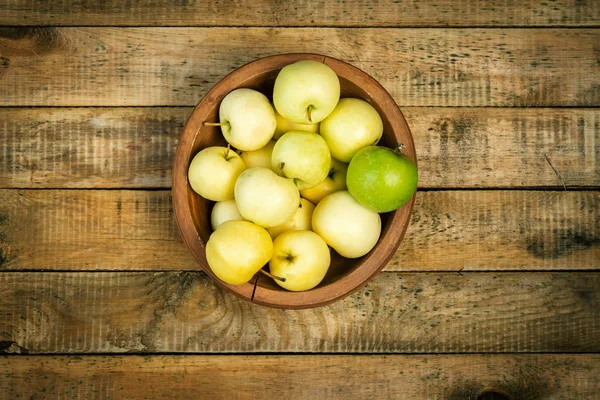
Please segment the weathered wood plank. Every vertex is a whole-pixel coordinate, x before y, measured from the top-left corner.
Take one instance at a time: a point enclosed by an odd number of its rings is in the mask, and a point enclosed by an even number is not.
[[[403,111],[413,131],[419,160],[421,188],[492,187],[585,187],[600,187],[600,109],[437,108],[405,107]],[[0,187],[9,188],[127,188],[170,187],[172,180],[172,160],[180,133],[193,108],[0,108]]]
[[[194,398],[221,399],[310,399],[387,398],[421,400],[478,400],[481,393],[493,391],[518,399],[571,400],[595,398],[600,388],[600,356],[586,354],[534,355],[376,355],[220,356],[115,356],[111,357],[93,356],[74,357],[62,356],[31,356],[0,358],[0,391],[11,398],[82,398],[95,399],[118,398],[150,398],[189,399],[192,392]]]
[[[386,87],[401,106],[600,106],[600,64],[598,60],[599,30],[581,29],[461,29],[325,28],[249,28],[242,31],[237,28],[3,28],[0,32],[0,104],[7,106],[48,105],[60,106],[195,105],[209,88],[226,74],[245,63],[267,55],[290,52],[318,52],[348,61],[372,75]]]
[[[529,352],[598,352],[600,348],[600,272],[451,273],[381,273],[365,288],[345,299],[325,307],[303,311],[272,309],[250,303],[220,289],[201,272],[118,273],[19,273],[3,272],[0,277],[3,294],[0,298],[0,340],[10,352],[34,353],[213,352],[347,352],[416,353]]]
[[[600,258],[600,191],[442,191],[418,193],[411,225],[398,251],[385,270],[410,271],[507,270],[598,269]],[[139,270],[197,270],[197,265],[181,241],[174,218],[169,191],[37,190],[0,190],[0,270],[111,270],[116,269]]]
[[[459,3],[448,0],[403,1],[370,2],[365,0],[350,0],[334,2],[324,0],[275,2],[266,0],[254,1],[245,0],[233,3],[228,1],[207,2],[197,1],[157,1],[147,0],[138,1],[132,6],[117,0],[90,3],[85,1],[52,2],[17,0],[6,0],[0,7],[0,25],[120,26],[344,26],[459,26],[598,26],[600,22],[600,8],[594,0],[551,0],[547,2],[510,0],[501,2],[489,1],[466,0]]]

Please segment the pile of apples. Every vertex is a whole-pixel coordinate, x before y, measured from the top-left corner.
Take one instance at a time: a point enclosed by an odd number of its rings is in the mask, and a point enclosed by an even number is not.
[[[343,257],[356,258],[366,255],[377,243],[381,233],[381,213],[395,210],[411,198],[417,186],[417,170],[413,161],[398,150],[377,146],[383,132],[383,122],[376,109],[367,102],[356,98],[340,98],[340,80],[331,68],[320,62],[304,60],[286,66],[278,73],[273,90],[273,106],[264,94],[248,88],[235,89],[224,97],[220,105],[218,123],[204,122],[209,126],[219,126],[228,145],[208,147],[197,153],[189,165],[188,180],[193,190],[204,198],[216,202],[211,213],[212,233],[206,245],[206,255],[209,266],[217,277],[230,284],[245,284],[259,271],[269,275],[279,286],[292,291],[310,290],[322,281],[330,265],[330,247]],[[268,263],[270,273],[261,269]]]

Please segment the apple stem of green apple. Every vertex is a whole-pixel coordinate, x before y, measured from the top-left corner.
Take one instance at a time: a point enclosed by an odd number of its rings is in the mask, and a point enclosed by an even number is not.
[[[231,125],[227,122],[221,123],[208,122],[204,122],[203,125],[206,126],[228,126]]]
[[[285,166],[285,162],[281,162],[280,164],[280,168],[278,174],[279,176],[283,176],[283,170]]]
[[[398,153],[402,153],[403,148],[404,150],[405,145],[402,143],[401,143],[395,148],[395,152]]]
[[[262,269],[258,271],[269,277],[275,280],[277,280],[281,282],[285,282],[286,280],[286,278],[280,277],[272,274]]]
[[[312,123],[311,112],[313,108],[312,104],[311,106],[310,104],[307,108],[307,113],[308,121]]]

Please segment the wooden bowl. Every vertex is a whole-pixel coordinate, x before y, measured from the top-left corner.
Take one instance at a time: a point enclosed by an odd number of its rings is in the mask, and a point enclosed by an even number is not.
[[[188,121],[181,136],[175,156],[173,176],[173,199],[176,218],[183,240],[203,270],[224,288],[249,301],[268,306],[293,309],[321,306],[342,298],[359,289],[384,267],[396,250],[408,226],[415,197],[399,209],[390,213],[382,214],[382,234],[377,244],[369,254],[357,259],[345,259],[332,251],[332,264],[323,282],[314,289],[303,292],[290,292],[279,287],[268,277],[261,275],[256,276],[248,283],[240,285],[231,285],[221,281],[211,271],[206,260],[205,247],[211,233],[210,214],[214,202],[203,199],[192,190],[187,181],[188,165],[198,151],[209,146],[226,144],[219,127],[202,126],[205,121],[218,122],[218,111],[221,100],[232,90],[242,87],[257,89],[271,99],[274,81],[280,69],[286,65],[301,60],[309,59],[325,63],[336,72],[340,80],[342,97],[355,97],[363,99],[375,107],[383,119],[384,131],[380,144],[389,147],[395,147],[402,143],[406,154],[416,161],[413,139],[405,119],[390,95],[377,81],[359,69],[337,59],[317,54],[282,54],[257,60],[241,67],[224,78],[213,87],[198,104]]]

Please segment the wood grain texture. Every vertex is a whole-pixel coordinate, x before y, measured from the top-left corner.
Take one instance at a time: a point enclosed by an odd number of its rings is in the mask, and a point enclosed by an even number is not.
[[[411,224],[396,254],[385,268],[389,271],[530,270],[572,269],[577,270],[598,269],[600,257],[600,191],[442,191],[418,193]],[[34,190],[0,190],[0,270],[197,270],[197,265],[180,239],[172,209],[170,191]]]
[[[541,400],[588,400],[594,398],[600,388],[600,355],[547,355],[359,355],[323,356],[315,355],[281,356],[123,356],[105,357],[99,356],[67,357],[31,356],[0,358],[0,391],[12,398],[36,398],[93,399],[150,398],[189,399],[192,393],[194,398],[207,399],[308,399],[389,398],[410,400],[477,400],[480,393],[493,390],[507,395],[514,399]]]
[[[566,273],[529,272],[513,273],[381,273],[364,288],[345,299],[324,307],[307,310],[281,310],[255,305],[222,290],[201,272],[113,273],[18,273],[4,272],[0,276],[3,294],[0,298],[0,340],[8,352],[32,353],[217,352],[237,353],[242,352],[454,353],[491,352],[598,352],[600,348],[600,272]]]
[[[551,0],[547,2],[508,0],[502,2],[467,0],[459,3],[448,0],[398,1],[372,2],[365,0],[348,0],[335,2],[323,0],[310,1],[302,0],[281,2],[264,0],[256,1],[243,0],[232,3],[228,1],[183,1],[175,0],[158,2],[150,0],[137,1],[132,5],[116,0],[98,2],[78,1],[54,1],[50,2],[18,0],[5,0],[0,7],[0,25],[52,25],[75,26],[85,25],[104,26],[329,26],[548,26],[598,26],[600,22],[600,8],[594,0]]]
[[[600,187],[600,109],[439,108],[419,107],[406,107],[402,110],[412,130],[418,155],[421,188],[546,187]],[[173,159],[179,136],[193,108],[0,108],[0,188],[163,188],[171,186]]]
[[[246,28],[241,36],[239,28],[51,28],[4,28],[0,30],[0,104],[7,106],[117,106],[196,105],[204,93],[220,79],[237,67],[264,56],[292,52],[318,52],[353,64],[374,77],[391,93],[400,106],[599,106],[600,102],[599,30],[581,29],[500,29],[286,28]]]

